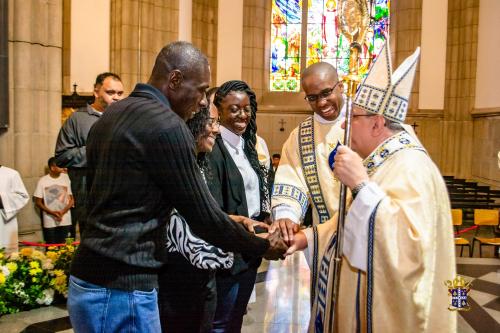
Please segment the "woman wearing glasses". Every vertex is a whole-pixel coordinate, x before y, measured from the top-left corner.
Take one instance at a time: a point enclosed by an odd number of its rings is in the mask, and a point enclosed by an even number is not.
[[[256,147],[256,116],[257,106],[255,94],[245,82],[235,80],[224,83],[215,94],[214,103],[219,112],[220,120],[220,134],[217,138],[212,152],[208,157],[210,169],[212,176],[208,181],[209,188],[213,196],[227,214],[240,215],[263,221],[269,208],[269,197],[266,181],[266,168],[259,163]],[[219,269],[216,274],[217,286],[217,308],[213,325],[212,332],[240,332],[243,318],[256,278],[257,270],[262,258],[245,258],[235,252],[234,265],[229,269]]]

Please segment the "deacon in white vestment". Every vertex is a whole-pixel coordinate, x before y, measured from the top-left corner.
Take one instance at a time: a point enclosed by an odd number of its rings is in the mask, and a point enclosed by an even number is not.
[[[337,332],[456,332],[456,312],[448,310],[449,296],[444,281],[455,279],[455,256],[450,206],[447,190],[440,172],[418,140],[404,130],[402,123],[406,117],[408,102],[419,54],[419,49],[392,74],[390,51],[386,45],[367,77],[360,87],[354,101],[352,124],[352,150],[344,146],[340,147],[335,158],[334,175],[351,189],[353,198],[346,217],[338,299],[332,299],[335,278],[334,265],[337,218],[295,235],[295,243],[288,252],[307,247],[306,255],[311,265],[316,264],[319,268],[314,280],[314,298],[309,332],[329,332],[331,326]]]
[[[301,85],[306,94],[305,98],[314,112],[313,116],[308,118],[292,131],[289,137],[283,146],[280,163],[275,175],[272,199],[271,203],[274,221],[274,227],[280,227],[285,241],[290,241],[304,217],[310,203],[313,207],[313,224],[317,225],[330,219],[338,209],[339,183],[334,177],[329,165],[329,156],[335,148],[343,139],[344,132],[341,128],[343,116],[341,111],[344,103],[342,94],[344,85],[338,79],[337,71],[331,64],[319,62],[312,65],[305,69],[301,76]]]
[[[4,166],[0,166],[0,248],[5,248],[7,253],[17,251],[18,247],[18,225],[16,217],[18,213],[29,201],[29,196],[22,181],[20,174],[15,170]]]

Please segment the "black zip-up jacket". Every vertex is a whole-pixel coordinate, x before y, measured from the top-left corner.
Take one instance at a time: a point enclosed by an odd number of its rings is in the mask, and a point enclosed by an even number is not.
[[[87,142],[88,184],[88,220],[81,244],[72,263],[71,274],[88,282],[110,288],[129,290],[148,290],[157,287],[157,271],[165,259],[165,224],[173,206],[184,217],[194,233],[208,242],[227,251],[239,252],[251,256],[262,256],[270,246],[268,241],[254,236],[223,213],[211,195],[196,163],[193,137],[183,120],[171,110],[168,101],[162,93],[152,86],[138,83],[130,96],[109,106],[99,121],[91,128]]]

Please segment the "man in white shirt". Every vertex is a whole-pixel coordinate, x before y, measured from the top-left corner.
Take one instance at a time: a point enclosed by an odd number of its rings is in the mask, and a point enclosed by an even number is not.
[[[70,209],[74,203],[71,188],[71,183],[67,174],[62,172],[62,169],[57,166],[55,157],[51,157],[48,161],[49,173],[41,178],[38,182],[34,195],[36,205],[42,210],[43,222],[43,231],[45,243],[54,244],[64,243],[66,238],[71,235],[71,214]]]
[[[7,253],[18,250],[18,230],[17,215],[22,208],[29,202],[29,196],[22,181],[21,177],[17,171],[7,167],[0,165],[0,248],[5,248]]]

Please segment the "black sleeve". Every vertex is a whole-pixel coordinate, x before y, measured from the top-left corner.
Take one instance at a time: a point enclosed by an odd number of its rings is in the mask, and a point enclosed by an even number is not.
[[[256,237],[247,231],[240,225],[232,221],[221,209],[210,193],[198,167],[195,157],[193,137],[185,125],[181,125],[164,131],[157,136],[157,142],[152,142],[150,151],[154,164],[152,169],[153,177],[164,193],[165,197],[183,216],[195,234],[206,241],[227,251],[239,252],[251,256],[262,256],[267,250],[270,244],[267,240]]]
[[[219,149],[216,142],[212,152],[207,157],[209,172],[207,177],[207,181],[209,190],[216,202],[219,203],[219,207],[223,208],[224,199],[221,180],[223,177],[223,167],[221,164],[223,160]]]
[[[76,125],[74,121],[74,117],[69,117],[60,129],[56,143],[55,153],[56,163],[59,167],[70,167],[75,165],[80,166],[86,165],[86,146],[78,146],[77,143],[76,138],[78,134],[76,129]]]

